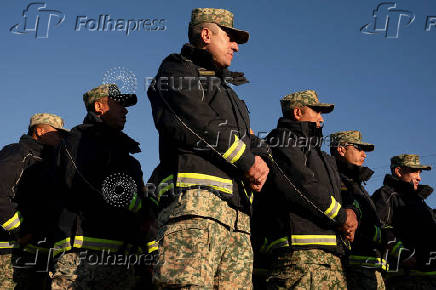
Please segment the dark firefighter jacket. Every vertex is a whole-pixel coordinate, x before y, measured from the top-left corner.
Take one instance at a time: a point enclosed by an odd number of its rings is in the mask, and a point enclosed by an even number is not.
[[[311,122],[298,122],[285,118],[280,118],[277,127],[267,137],[267,142],[271,148],[273,159],[277,164],[269,162],[270,172],[267,182],[260,196],[255,199],[253,223],[254,240],[259,239],[258,233],[265,233],[266,237],[260,246],[260,252],[269,253],[276,248],[291,247],[291,249],[322,249],[339,255],[344,253],[344,242],[336,229],[344,224],[346,219],[346,213],[342,204],[340,188],[340,180],[334,158],[320,150],[322,139],[322,129],[316,128],[316,124]]]
[[[428,271],[436,269],[436,239],[434,234],[436,231],[436,221],[431,208],[429,208],[425,202],[425,198],[431,194],[433,190],[430,186],[424,185],[419,185],[417,191],[414,190],[413,184],[402,181],[392,175],[386,175],[383,186],[374,193],[372,197],[376,206],[379,215],[385,228],[389,229],[387,242],[389,247],[389,262],[391,270],[399,264],[396,262],[409,258],[412,254],[417,261],[416,270]]]
[[[13,247],[13,240],[17,237],[27,234],[32,234],[33,238],[27,247],[31,248],[35,246],[48,246],[48,234],[52,232],[55,226],[53,220],[56,210],[56,205],[52,201],[52,195],[58,194],[55,188],[53,180],[53,173],[50,169],[50,163],[53,161],[54,151],[52,147],[43,145],[34,140],[28,135],[23,135],[18,143],[7,145],[0,152],[0,222],[1,226],[0,233],[0,248],[4,251]],[[45,239],[46,243],[42,243]]]
[[[148,89],[148,95],[152,108],[154,122],[159,133],[160,175],[156,199],[160,208],[165,207],[174,198],[172,193],[191,188],[203,188],[209,190],[227,202],[231,207],[248,213],[250,208],[251,193],[244,190],[242,179],[244,173],[248,171],[254,162],[254,156],[250,147],[251,142],[249,113],[245,104],[230,87],[230,82],[237,85],[247,82],[242,73],[236,73],[216,67],[211,54],[207,50],[197,49],[187,43],[182,49],[180,54],[172,54],[164,59],[153,82]]]
[[[387,270],[387,261],[383,259],[384,249],[382,239],[381,221],[377,214],[376,208],[371,198],[363,186],[363,183],[369,180],[374,172],[367,167],[358,166],[347,162],[342,161],[337,159],[337,164],[341,179],[342,184],[341,191],[344,199],[349,198],[353,205],[359,219],[359,225],[355,235],[355,238],[352,244],[352,251],[348,261],[350,265],[358,265],[366,268],[370,268]]]
[[[88,112],[83,124],[72,129],[70,136],[61,144],[58,154],[57,167],[65,187],[65,194],[63,200],[64,211],[60,219],[59,228],[59,236],[55,247],[55,254],[74,248],[82,248],[96,250],[108,250],[115,252],[130,244],[136,245],[141,242],[140,221],[139,213],[142,206],[144,184],[142,178],[142,173],[139,162],[129,154],[140,153],[139,144],[122,132],[113,129],[107,126],[93,112]]]

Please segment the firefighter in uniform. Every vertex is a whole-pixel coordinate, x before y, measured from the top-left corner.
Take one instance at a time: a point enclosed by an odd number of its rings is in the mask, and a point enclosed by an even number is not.
[[[434,233],[436,232],[436,220],[432,209],[426,205],[425,199],[434,191],[429,185],[421,185],[421,171],[426,170],[431,170],[431,166],[421,165],[419,156],[414,154],[402,154],[391,158],[391,174],[386,175],[382,187],[375,192],[372,197],[376,206],[378,213],[387,232],[386,246],[388,250],[389,271],[386,276],[386,285],[388,289],[436,289],[436,241]]]
[[[283,117],[279,119],[277,127],[271,131],[266,140],[272,151],[273,165],[263,193],[254,209],[254,215],[261,215],[256,219],[265,223],[265,238],[260,250],[271,257],[271,272],[267,280],[268,289],[307,289],[327,287],[337,289],[346,289],[346,283],[341,264],[341,258],[346,248],[353,239],[357,224],[356,213],[341,202],[340,180],[334,158],[321,150],[323,118],[321,114],[332,112],[334,105],[319,102],[316,92],[313,89],[289,94],[281,99]]]
[[[362,134],[358,131],[342,131],[330,135],[330,147],[331,155],[335,157],[341,180],[341,190],[343,199],[349,199],[357,210],[356,210],[359,221],[359,226],[356,232],[351,253],[348,259],[344,261],[345,266],[348,289],[385,289],[381,271],[386,271],[388,266],[386,261],[383,256],[384,250],[382,240],[381,221],[377,214],[374,203],[365,189],[363,184],[368,181],[374,172],[367,167],[362,166],[366,158],[366,152],[374,151],[374,145],[362,141]]]
[[[230,86],[247,83],[243,73],[232,72],[226,69],[231,63],[234,53],[238,51],[238,45],[248,41],[249,33],[233,27],[233,14],[225,9],[199,8],[193,10],[189,30],[189,44],[184,45],[180,54],[171,54],[162,62],[157,75],[147,91],[151,103],[155,125],[159,133],[160,167],[155,200],[159,207],[159,260],[154,270],[153,278],[158,287],[190,287],[230,289],[252,289],[251,280],[253,257],[250,241],[250,208],[253,197],[252,190],[259,191],[266,181],[268,170],[266,163],[252,152],[251,144],[255,137],[251,135],[249,113],[245,104]]]
[[[49,234],[52,230],[50,220],[50,214],[54,214],[55,210],[52,206],[52,194],[57,194],[52,185],[53,172],[50,171],[50,164],[54,155],[54,148],[61,140],[65,136],[62,118],[53,114],[39,113],[31,117],[27,134],[22,135],[19,142],[5,146],[0,152],[0,237],[0,249],[1,253],[0,260],[0,289],[7,289],[25,289],[45,289],[49,283],[48,271],[49,261],[47,253],[51,247]],[[12,264],[15,269],[12,277]]]
[[[145,256],[135,257],[136,247],[146,246],[142,239],[141,222],[141,211],[144,207],[143,194],[144,186],[140,164],[131,154],[140,152],[139,144],[122,131],[126,121],[127,107],[135,105],[138,98],[133,94],[122,94],[116,84],[103,84],[85,93],[83,98],[87,111],[83,124],[74,127],[69,137],[62,142],[58,151],[57,166],[58,174],[64,185],[63,204],[63,212],[59,221],[58,239],[54,246],[54,254],[58,260],[52,275],[52,289],[132,289],[135,285],[135,274],[133,262],[144,263]]]

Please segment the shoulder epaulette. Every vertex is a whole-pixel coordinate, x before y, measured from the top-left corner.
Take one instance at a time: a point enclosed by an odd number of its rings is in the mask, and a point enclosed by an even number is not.
[[[199,75],[202,76],[215,76],[215,71],[207,70],[203,68],[198,68]]]

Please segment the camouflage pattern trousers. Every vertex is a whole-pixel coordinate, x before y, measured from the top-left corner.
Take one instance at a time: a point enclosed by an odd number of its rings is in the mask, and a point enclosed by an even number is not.
[[[385,285],[384,280],[380,272],[374,269],[367,268],[356,266],[347,266],[345,270],[346,272],[347,285],[349,290],[355,290],[353,289],[364,290],[370,289],[379,290],[384,290],[386,289]]]
[[[11,259],[12,254],[0,254],[0,289],[6,289],[4,290],[14,289],[15,284],[13,280],[13,270],[12,266]]]
[[[310,289],[347,289],[347,285],[340,258],[322,250],[312,249],[310,250],[282,251],[275,258],[272,267],[271,273],[267,280],[267,289],[299,289],[303,290]]]
[[[129,268],[123,263],[111,263],[116,260],[110,259],[111,262],[106,263],[101,258],[101,251],[91,251],[83,250],[78,253],[66,253],[59,257],[55,265],[54,271],[51,273],[52,283],[52,290],[81,289],[132,289],[135,285],[135,275],[133,267]]]
[[[253,254],[250,242],[250,236],[247,232],[234,231],[213,219],[201,217],[190,217],[171,222],[161,228],[158,235],[159,243],[159,259],[154,268],[153,280],[159,289],[173,288],[182,289],[253,289],[251,280],[253,264]]]

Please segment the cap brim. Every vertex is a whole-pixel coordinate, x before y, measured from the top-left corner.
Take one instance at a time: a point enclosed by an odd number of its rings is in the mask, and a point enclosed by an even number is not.
[[[328,113],[332,112],[334,110],[334,106],[333,104],[319,103],[320,104],[312,105],[306,105],[309,107],[315,110],[325,114]]]
[[[363,151],[368,152],[374,151],[375,147],[375,145],[373,144],[368,143],[364,142],[354,142],[351,144],[355,144],[359,146]]]
[[[429,171],[433,168],[432,167],[428,165],[419,165],[415,166],[406,166],[413,169],[419,169]]]
[[[230,38],[236,42],[236,43],[241,44],[247,43],[249,39],[249,32],[226,26],[220,25],[219,26],[229,34]]]
[[[122,94],[112,97],[111,96],[109,97],[120,103],[122,106],[127,107],[137,104],[137,98],[136,94]]]

